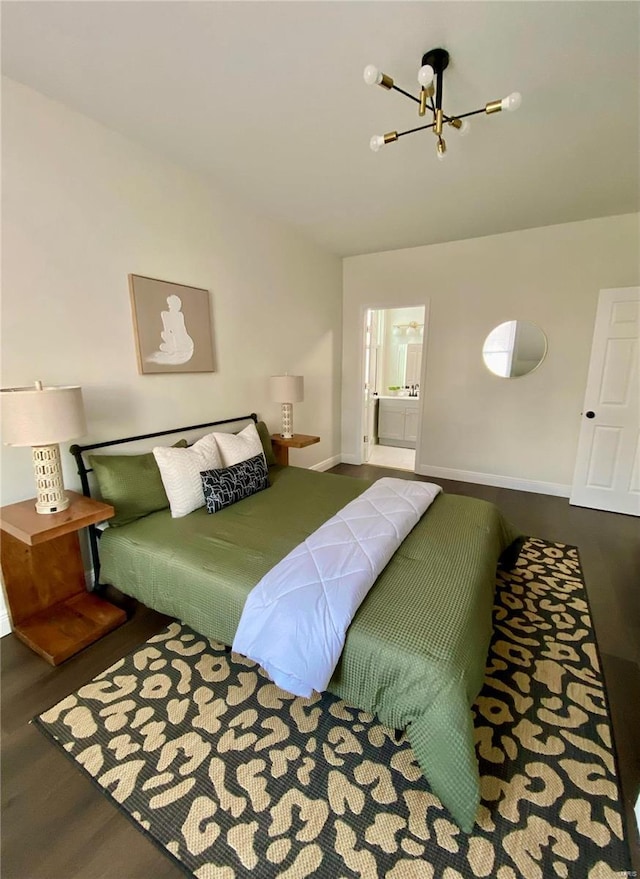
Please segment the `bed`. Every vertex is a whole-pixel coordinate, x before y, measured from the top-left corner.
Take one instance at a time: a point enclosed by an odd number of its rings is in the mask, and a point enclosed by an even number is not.
[[[433,789],[464,832],[471,832],[479,803],[479,780],[470,707],[481,687],[492,628],[492,608],[497,564],[501,556],[515,562],[520,536],[493,504],[442,492],[399,547],[360,606],[348,630],[343,652],[327,689],[355,707],[374,713],[388,727],[406,731],[419,766]],[[152,608],[179,619],[212,640],[231,646],[247,596],[255,584],[283,557],[370,485],[372,481],[273,464],[269,469],[270,487],[210,515],[204,506],[177,520],[164,508],[117,528],[106,528],[100,539],[101,580]],[[83,452],[142,437],[73,448],[85,493],[91,493]],[[150,435],[154,437],[193,429],[184,428]],[[222,424],[215,421],[198,429]]]

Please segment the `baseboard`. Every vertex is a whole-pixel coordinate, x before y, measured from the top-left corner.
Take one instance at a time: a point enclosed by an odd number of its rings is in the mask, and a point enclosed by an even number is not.
[[[342,458],[339,454],[313,465],[309,469],[317,471],[325,471],[341,463]]]
[[[8,634],[12,631],[9,616],[6,610],[0,614],[0,638]]]
[[[426,465],[416,466],[416,472],[420,475],[493,486],[569,498],[571,494],[571,485],[544,482],[533,480],[525,480],[514,477]],[[342,462],[346,464],[361,465],[363,461],[355,454],[343,454],[336,463]]]
[[[426,465],[419,465],[416,470],[420,475],[473,483],[555,496],[569,498],[571,493],[571,485],[544,482],[533,480],[525,480],[514,477],[491,474]]]

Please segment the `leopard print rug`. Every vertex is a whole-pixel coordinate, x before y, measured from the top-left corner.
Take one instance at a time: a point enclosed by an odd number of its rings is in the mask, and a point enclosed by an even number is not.
[[[34,721],[54,740],[132,820],[190,875],[202,879],[233,879],[319,876],[328,879],[466,879],[471,876],[504,879],[601,879],[623,875],[630,869],[606,698],[577,549],[534,539],[527,542],[513,571],[498,571],[493,636],[483,689],[473,708],[483,799],[472,835],[462,833],[424,780],[408,743],[369,715],[329,695],[298,699],[274,686],[257,665],[175,623]]]

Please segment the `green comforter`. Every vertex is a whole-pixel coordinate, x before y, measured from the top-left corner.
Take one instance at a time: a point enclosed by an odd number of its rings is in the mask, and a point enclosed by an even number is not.
[[[405,728],[418,762],[432,788],[464,831],[471,831],[479,802],[479,782],[470,706],[481,688],[491,632],[496,565],[501,552],[518,536],[492,504],[467,497],[441,494],[395,553],[358,610],[349,629],[342,656],[331,682],[330,691],[357,707],[375,713],[384,725]],[[263,575],[308,535],[370,485],[370,481],[289,467],[270,469],[271,488],[210,516],[203,508],[183,518],[173,520],[165,509],[123,527],[107,529],[100,540],[102,579],[158,611],[178,618],[206,636],[231,645],[247,594]]]

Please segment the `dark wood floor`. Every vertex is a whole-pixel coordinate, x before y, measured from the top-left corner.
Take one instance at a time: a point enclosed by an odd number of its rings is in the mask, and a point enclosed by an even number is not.
[[[2,667],[2,879],[176,879],[185,875],[83,777],[68,759],[47,742],[28,721],[70,693],[163,627],[168,619],[139,605],[125,625],[55,670],[11,635],[0,640]],[[480,497],[496,503],[517,527],[531,535],[579,547],[608,689],[634,868],[640,871],[640,847],[632,809],[640,787],[640,521],[631,517],[572,507],[564,499],[509,490],[433,479],[450,492]],[[416,479],[413,474],[367,466],[338,465],[332,472],[372,478],[388,474]]]

